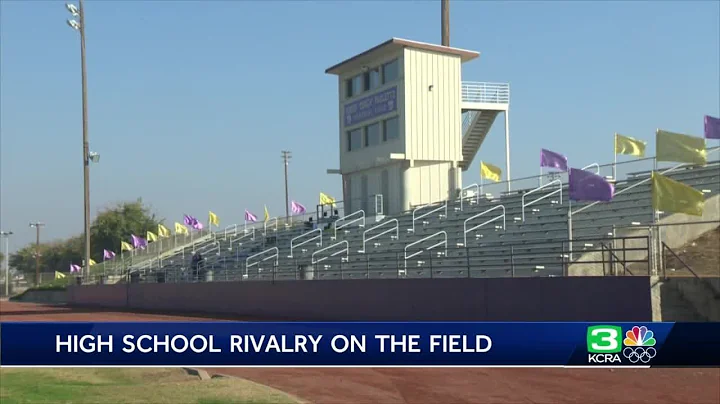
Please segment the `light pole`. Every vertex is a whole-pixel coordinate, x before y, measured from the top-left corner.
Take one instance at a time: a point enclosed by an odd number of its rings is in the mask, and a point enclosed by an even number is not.
[[[41,257],[40,250],[40,229],[46,225],[40,222],[29,223],[29,227],[36,228],[36,249],[35,253],[36,269],[36,279],[35,283],[37,287],[40,283],[40,255]]]
[[[4,257],[5,273],[5,296],[9,298],[9,286],[10,282],[9,267],[9,237],[14,233],[11,231],[0,231],[0,236],[5,237],[5,253]]]
[[[292,157],[290,151],[281,151],[284,164],[284,170],[285,188],[286,210],[286,222],[288,222],[290,217],[289,208],[290,200],[289,202],[288,181],[288,169],[289,161]]]
[[[72,4],[66,4],[66,9],[70,12],[73,17],[77,17],[77,20],[73,19],[68,19],[67,24],[72,28],[80,33],[81,55],[82,98],[82,115],[83,137],[83,161],[84,183],[84,237],[85,241],[84,256],[85,267],[87,268],[87,275],[89,275],[90,249],[90,204],[89,181],[89,165],[91,161],[96,162],[100,157],[96,154],[89,152],[88,116],[87,107],[87,86],[86,67],[85,44],[85,25],[84,4],[83,0],[79,0],[79,8]]]

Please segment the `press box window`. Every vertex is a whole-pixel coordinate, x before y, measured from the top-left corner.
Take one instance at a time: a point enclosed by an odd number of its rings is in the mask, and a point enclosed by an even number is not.
[[[380,68],[376,68],[364,73],[364,85],[365,91],[373,90],[373,89],[377,88],[381,85]]]
[[[363,129],[360,128],[347,132],[348,151],[359,150],[362,146],[362,130]]]
[[[383,141],[387,141],[399,138],[398,118],[394,117],[383,121]]]
[[[367,126],[366,131],[365,146],[374,146],[379,144],[381,139],[380,128],[380,123],[376,123],[371,125]]]
[[[397,59],[393,60],[393,61],[386,63],[382,66],[383,84],[391,82],[397,80],[399,73],[399,64]]]

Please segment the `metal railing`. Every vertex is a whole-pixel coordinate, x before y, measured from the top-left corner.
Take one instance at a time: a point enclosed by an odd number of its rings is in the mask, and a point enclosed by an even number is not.
[[[506,230],[506,211],[504,205],[498,205],[475,215],[465,220],[463,226],[464,230],[463,235],[463,247],[467,247],[467,234],[497,220],[502,219],[502,227],[503,231]],[[467,227],[468,223],[472,220],[476,219],[485,215],[493,211],[498,209],[502,210],[501,214],[490,219],[484,222],[469,229]]]
[[[472,199],[474,198],[476,203],[479,203],[480,199],[480,190],[481,188],[479,184],[475,183],[465,187],[461,189],[460,194],[460,211],[464,211],[464,199]],[[472,189],[476,190],[475,191],[475,196],[465,196],[467,191]]]
[[[595,167],[595,174],[598,175],[600,174],[600,167],[598,163],[592,163],[582,168],[582,170],[587,170],[588,168]]]
[[[395,236],[391,235],[391,239],[399,239],[399,223],[397,219],[393,218],[384,221],[379,224],[368,229],[363,232],[362,250],[357,251],[364,254],[366,251],[366,243],[370,241],[378,238],[395,230]],[[394,222],[394,226],[370,237],[366,237],[368,233],[379,228],[387,226],[387,225]]]
[[[242,240],[248,239],[249,237],[250,241],[255,241],[255,228],[253,227],[247,233],[243,232],[245,233],[239,237],[231,239],[230,241],[229,248],[230,252],[232,249],[234,244],[237,243],[239,247],[243,244]]]
[[[288,258],[293,258],[293,253],[295,249],[309,243],[319,239],[318,246],[322,246],[322,229],[319,228],[302,234],[292,239],[290,243],[290,254]],[[296,241],[305,238],[309,237],[310,235],[318,233],[318,235],[307,239],[298,244],[295,244]]]
[[[462,82],[461,87],[462,101],[465,102],[489,103],[504,104],[508,104],[510,96],[510,87],[508,83],[474,82]]]
[[[347,262],[349,257],[349,244],[347,240],[342,240],[342,241],[316,251],[312,253],[311,259],[311,263],[314,265],[323,261],[329,258],[345,253],[345,257],[341,258],[343,262]],[[341,245],[345,245],[344,249],[334,252],[321,258],[316,260],[316,255],[322,252],[333,249]]]
[[[445,248],[444,255],[447,255],[447,239],[448,239],[446,231],[441,231],[409,244],[404,247],[404,274],[407,274],[407,260],[422,253],[422,252],[429,251],[437,247],[442,246]],[[409,248],[434,238],[436,238],[439,236],[443,236],[443,240],[428,247],[421,248],[420,250],[408,256],[407,252]]]
[[[413,210],[412,215],[412,228],[406,230],[409,232],[415,233],[415,225],[416,221],[424,218],[434,213],[442,210],[445,212],[439,215],[441,219],[447,217],[447,200],[442,202],[439,206],[417,217],[417,212],[425,208],[434,206],[434,204],[426,204],[418,207]]]
[[[331,237],[331,240],[337,240],[337,231],[344,228],[356,223],[361,222],[357,227],[364,228],[366,223],[366,216],[364,210],[359,210],[348,215],[342,217],[336,220],[333,224],[333,237]],[[339,222],[342,225],[338,225]]]
[[[233,231],[232,235],[235,236],[237,235],[237,229],[238,225],[236,224],[235,224],[227,226],[224,230],[224,240],[227,240],[228,232],[231,229],[233,229]]]
[[[263,223],[263,231],[264,229],[263,235],[267,237],[268,228],[270,228],[273,232],[277,232],[278,224],[278,217],[269,218],[269,219]]]
[[[246,275],[247,273],[247,269],[262,262],[266,261],[270,259],[275,258],[274,266],[277,267],[279,262],[279,250],[277,247],[273,247],[258,253],[250,256],[246,258],[245,267]],[[267,254],[272,251],[276,252],[275,253],[264,258],[259,260],[255,260],[251,265],[250,261],[256,258],[261,257]]]
[[[555,180],[548,183],[538,187],[522,195],[521,201],[522,203],[522,221],[525,222],[525,208],[530,206],[540,201],[559,193],[560,195],[560,204],[562,204],[562,191],[563,185],[560,180]],[[526,204],[524,199],[531,194],[553,185],[554,184],[558,184],[558,189],[547,194],[539,198],[535,199],[531,201]]]

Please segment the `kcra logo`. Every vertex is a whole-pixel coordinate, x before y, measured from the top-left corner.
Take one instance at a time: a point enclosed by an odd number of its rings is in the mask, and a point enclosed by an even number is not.
[[[656,343],[653,332],[644,326],[635,326],[625,332],[625,338],[623,339],[622,328],[618,326],[606,325],[588,326],[587,333],[587,341],[588,363],[607,364],[619,364],[623,363],[623,358],[633,364],[647,364],[658,354],[654,347]]]

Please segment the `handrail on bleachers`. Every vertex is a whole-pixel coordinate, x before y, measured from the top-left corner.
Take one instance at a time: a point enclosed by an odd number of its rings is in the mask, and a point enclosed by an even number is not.
[[[264,222],[263,227],[264,231],[262,235],[267,236],[267,233],[268,227],[273,226],[268,224],[275,222],[274,223],[274,229],[271,229],[275,232],[277,232],[278,222],[278,217],[273,217]]]
[[[368,229],[363,232],[362,250],[357,251],[360,253],[366,253],[366,244],[367,242],[394,231],[395,231],[394,239],[399,239],[399,223],[396,218],[392,218],[384,221],[379,224]],[[366,235],[370,232],[381,227],[385,226],[390,223],[394,223],[395,226],[384,231],[371,237],[367,238]],[[391,239],[393,237],[391,234]]]
[[[464,200],[467,199],[471,199],[472,197],[473,196],[467,197],[465,197],[465,192],[470,189],[474,188],[475,190],[475,197],[476,203],[479,203],[480,197],[481,187],[478,183],[473,183],[461,189],[460,196],[460,211],[464,211]]]
[[[348,215],[346,215],[336,220],[333,224],[334,235],[330,238],[335,241],[337,237],[337,231],[358,222],[362,223],[357,227],[364,228],[366,223],[366,216],[365,211],[361,209]],[[342,222],[342,225],[338,226],[338,222]]]
[[[546,184],[540,186],[522,195],[522,200],[521,198],[522,206],[522,221],[525,222],[525,208],[530,206],[537,202],[552,196],[558,193],[560,194],[560,204],[562,204],[562,191],[563,185],[561,180],[554,180]],[[556,184],[559,186],[558,190],[553,191],[545,195],[526,204],[525,201],[526,196],[550,186]]]
[[[277,247],[273,247],[253,255],[246,258],[246,262],[245,269],[247,275],[247,269],[262,262],[266,261],[270,259],[275,258],[275,266],[277,266],[279,262],[279,250]],[[275,251],[275,254],[271,255],[260,260],[258,260],[251,264],[249,263],[251,259],[265,255],[270,251]]]
[[[248,237],[250,237],[250,241],[254,241],[255,239],[255,229],[253,226],[250,231],[246,232],[244,230],[244,234],[241,236],[230,240],[230,243],[229,250],[232,250],[233,246],[235,243]],[[243,243],[239,243],[237,244],[241,244]]]
[[[345,257],[341,259],[345,262],[347,262],[349,257],[349,244],[347,240],[342,240],[342,241],[316,251],[312,254],[311,258],[311,262],[313,265],[321,262],[329,258],[336,256],[340,254],[345,253]],[[323,257],[318,260],[315,259],[316,255],[320,253],[328,250],[338,246],[344,244],[345,246],[344,250],[337,251],[329,255]]]
[[[225,228],[224,231],[224,240],[227,240],[228,230],[232,228],[233,230],[233,236],[236,236],[237,234],[237,229],[238,225],[236,224],[232,225],[230,225]]]
[[[428,216],[433,213],[444,210],[444,214],[440,214],[440,218],[447,217],[447,205],[448,201],[445,200],[436,208],[416,217],[417,212],[427,207],[434,206],[430,203],[420,206],[413,210],[412,215],[412,228],[406,230],[413,233],[415,232],[415,222]]]
[[[596,168],[596,170],[595,174],[598,175],[600,174],[600,167],[598,163],[592,163],[582,168],[582,170],[585,170],[589,168],[594,167]]]
[[[431,235],[409,244],[404,247],[404,269],[403,274],[407,274],[407,260],[425,251],[428,251],[440,246],[444,246],[445,250],[445,255],[447,255],[447,241],[448,237],[446,231],[440,231]],[[423,242],[439,236],[440,235],[444,236],[442,241],[426,248],[422,248],[418,251],[408,256],[407,253],[408,248],[409,248]]]
[[[483,226],[490,223],[502,218],[502,229],[506,231],[506,211],[504,205],[498,205],[493,207],[475,215],[465,220],[463,226],[464,231],[463,234],[463,247],[467,247],[467,234],[478,229]],[[480,217],[488,213],[497,209],[501,209],[503,213],[499,215],[469,229],[467,227],[468,222],[475,219]]]
[[[651,181],[651,176],[635,183],[619,191],[614,195],[616,196],[636,187]],[[659,172],[660,174],[664,174],[672,172],[682,168],[693,166],[695,164],[689,163],[681,163],[669,168]],[[590,204],[584,206],[575,211],[571,211],[571,216],[584,211],[591,207],[596,205],[601,202],[597,201]],[[707,155],[717,152],[720,148],[715,148],[707,150]]]
[[[290,243],[290,254],[287,258],[293,258],[293,252],[295,248],[299,247],[315,240],[319,239],[319,246],[322,246],[323,241],[322,238],[322,228],[317,228],[293,238]],[[319,235],[308,239],[296,245],[295,246],[295,241],[316,233],[319,233]]]

